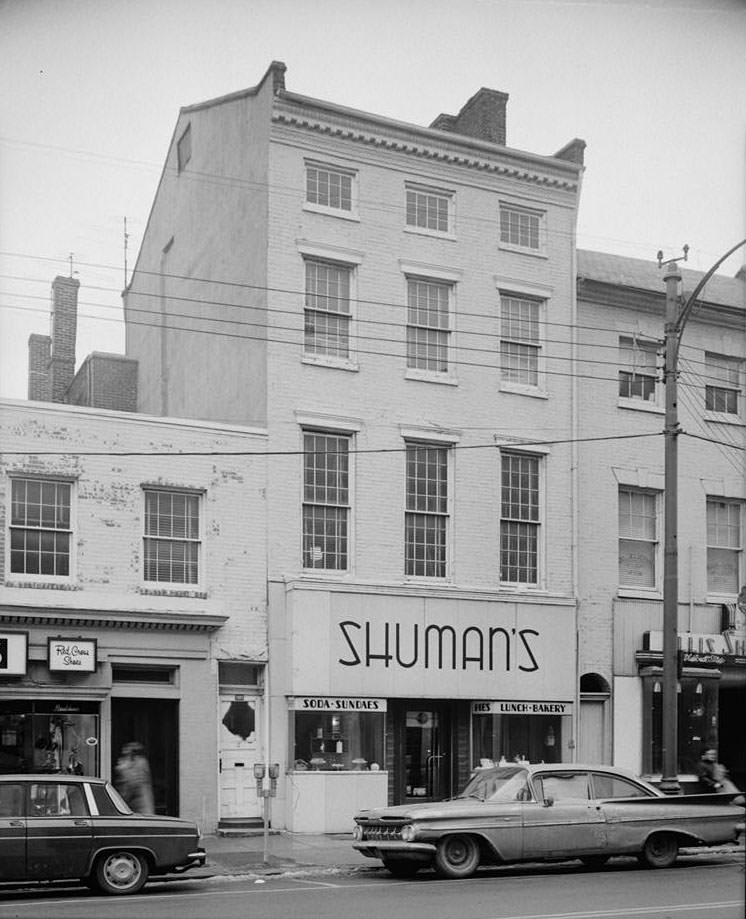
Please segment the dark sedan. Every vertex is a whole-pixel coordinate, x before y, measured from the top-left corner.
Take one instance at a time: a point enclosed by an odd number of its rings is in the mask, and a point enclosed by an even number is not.
[[[199,846],[200,833],[196,823],[174,817],[134,814],[111,784],[100,778],[54,774],[32,775],[0,775],[0,882],[80,880],[97,891],[108,894],[131,894],[140,890],[150,876],[182,872],[205,863],[205,850]]]
[[[675,861],[680,846],[706,846],[735,841],[743,827],[743,796],[720,794],[669,796],[628,772],[606,766],[543,764],[498,766],[477,770],[462,794],[451,800],[362,811],[355,816],[354,846],[362,855],[380,859],[394,876],[409,877],[424,867],[434,867],[443,878],[469,877],[480,865],[579,858],[588,867],[597,868],[614,855],[636,855],[646,867],[666,868]]]

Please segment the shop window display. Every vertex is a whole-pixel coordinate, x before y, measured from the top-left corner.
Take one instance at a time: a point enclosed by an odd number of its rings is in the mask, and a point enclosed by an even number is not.
[[[98,715],[92,713],[70,712],[45,712],[43,703],[28,703],[20,705],[6,702],[3,706],[5,710],[0,716],[0,773],[61,773],[85,775],[98,775]]]
[[[314,712],[290,712],[290,749],[293,753],[289,768],[296,771],[355,771],[380,769],[384,760],[384,713],[314,711]]]
[[[473,742],[475,766],[504,762],[516,762],[549,763],[561,761],[563,721],[568,716],[548,715],[533,716],[513,715],[481,714],[473,716]]]

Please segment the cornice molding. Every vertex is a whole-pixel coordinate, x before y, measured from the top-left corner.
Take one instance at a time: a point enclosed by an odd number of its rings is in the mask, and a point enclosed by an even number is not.
[[[571,180],[524,166],[501,163],[475,152],[471,153],[458,152],[440,144],[441,138],[433,136],[431,143],[386,136],[382,133],[350,125],[334,124],[321,118],[274,110],[271,120],[277,124],[383,149],[494,174],[521,180],[549,188],[576,193],[578,188],[577,178]],[[510,153],[506,151],[505,156],[510,157]]]
[[[58,608],[46,609],[7,605],[0,607],[0,627],[23,625],[66,627],[101,628],[117,630],[161,631],[201,633],[214,632],[221,628],[228,620],[228,616],[203,614],[147,613],[131,611],[104,611]]]

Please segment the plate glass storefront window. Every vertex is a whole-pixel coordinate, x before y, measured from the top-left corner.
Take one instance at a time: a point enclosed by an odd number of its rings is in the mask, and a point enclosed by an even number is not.
[[[384,761],[384,728],[385,716],[383,712],[328,712],[324,711],[304,712],[290,711],[290,740],[291,760],[288,767],[293,770],[338,771],[355,771],[382,768]]]
[[[0,724],[0,773],[57,773],[99,775],[98,745],[99,735],[99,715],[91,711],[55,711],[55,704],[40,702],[15,703],[6,701],[1,703]]]
[[[503,759],[508,762],[518,762],[524,760],[534,763],[544,762],[548,763],[561,762],[563,722],[567,721],[569,730],[570,716],[548,715],[519,715],[478,714],[472,716],[472,728],[474,743],[474,767],[492,763],[497,764]]]

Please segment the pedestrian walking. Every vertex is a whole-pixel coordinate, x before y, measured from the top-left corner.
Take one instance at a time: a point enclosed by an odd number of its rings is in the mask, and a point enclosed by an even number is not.
[[[154,814],[154,802],[151,773],[143,745],[137,742],[129,742],[123,746],[115,771],[115,784],[121,795],[134,812],[146,814]]]

